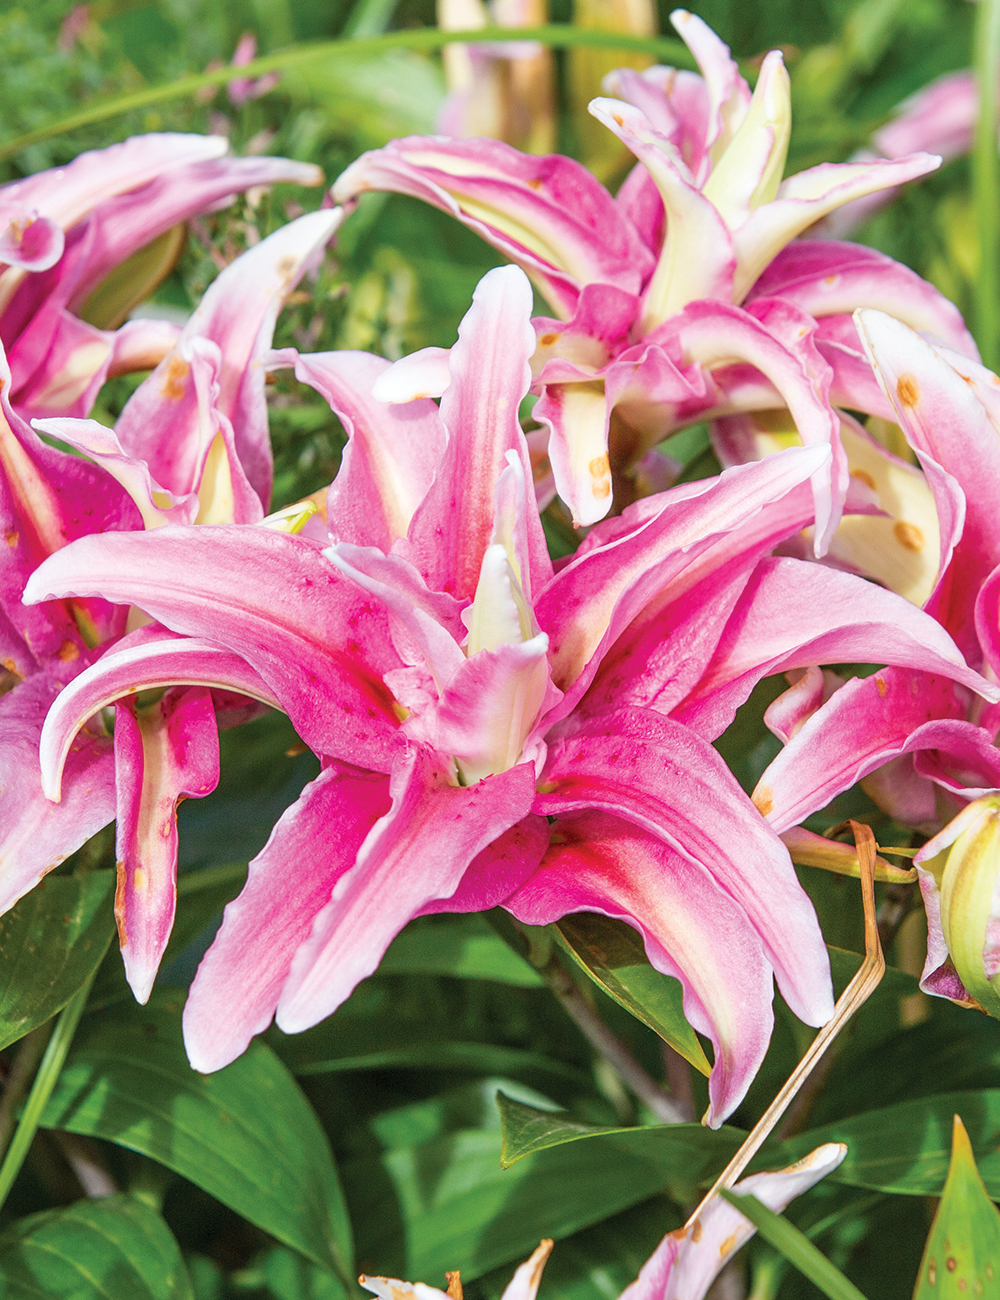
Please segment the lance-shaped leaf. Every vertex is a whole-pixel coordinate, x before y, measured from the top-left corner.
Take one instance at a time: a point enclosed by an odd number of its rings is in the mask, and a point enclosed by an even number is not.
[[[578,914],[556,922],[556,929],[564,947],[587,974],[613,998],[649,1027],[702,1073],[708,1076],[710,1066],[696,1034],[685,1018],[682,1005],[682,987],[678,981],[657,971],[648,960],[636,931],[631,927],[597,914]]]
[[[969,1137],[960,1117],[957,1113],[954,1118],[951,1161],[943,1195],[927,1240],[913,1300],[958,1300],[966,1295],[978,1296],[983,1300],[996,1300],[1000,1295],[1000,1212],[989,1196],[978,1172]]]

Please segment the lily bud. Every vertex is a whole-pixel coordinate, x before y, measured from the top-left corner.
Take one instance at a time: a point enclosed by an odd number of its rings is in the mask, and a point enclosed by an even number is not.
[[[988,795],[971,803],[919,852],[917,863],[922,893],[928,917],[928,956],[920,986],[927,991],[968,1006],[975,1006],[1000,1019],[1000,922],[1000,795]]]

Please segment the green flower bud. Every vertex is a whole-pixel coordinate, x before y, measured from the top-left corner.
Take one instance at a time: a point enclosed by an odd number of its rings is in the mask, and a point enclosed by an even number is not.
[[[942,933],[955,969],[970,996],[988,1013],[1000,1018],[1000,915],[1000,796],[992,795],[973,801],[951,825],[960,831],[950,850],[926,865],[939,877]]]

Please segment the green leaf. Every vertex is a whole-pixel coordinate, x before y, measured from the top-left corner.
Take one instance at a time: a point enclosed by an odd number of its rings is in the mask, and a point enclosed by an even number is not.
[[[711,1068],[695,1032],[683,1015],[681,982],[655,970],[646,957],[641,939],[633,928],[622,922],[596,914],[585,913],[564,918],[554,925],[565,949],[591,978],[616,1001],[649,1027],[706,1077]]]
[[[439,1283],[445,1271],[457,1269],[470,1281],[492,1268],[525,1258],[545,1235],[559,1240],[666,1190],[681,1203],[696,1199],[697,1185],[709,1182],[736,1150],[740,1137],[731,1130],[712,1132],[696,1124],[618,1131],[602,1138],[599,1151],[593,1144],[573,1141],[529,1155],[505,1171],[500,1164],[500,1135],[490,1131],[460,1130],[418,1145],[383,1152],[378,1160],[357,1160],[342,1167],[358,1232],[358,1256],[387,1274]]]
[[[140,1201],[124,1195],[95,1201],[83,1201],[64,1209],[48,1211],[20,1220],[0,1237],[0,1294],[7,1300],[52,1300],[53,1296],[74,1300],[192,1300],[193,1292],[179,1247],[160,1215]]]
[[[521,958],[476,914],[421,918],[408,926],[391,945],[379,966],[380,974],[431,974],[487,979],[522,987],[541,987],[545,981],[528,963]]]
[[[889,1192],[919,1195],[941,1195],[948,1169],[953,1115],[962,1113],[988,1194],[1000,1198],[1000,1088],[969,1092],[957,1092],[910,1101],[843,1119],[804,1133],[768,1151],[768,1164],[788,1164],[825,1142],[845,1142],[849,1151],[840,1167],[827,1177],[832,1181]]]
[[[708,1167],[718,1152],[734,1153],[745,1135],[730,1127],[714,1131],[697,1124],[679,1124],[624,1128],[602,1127],[579,1122],[565,1111],[540,1109],[513,1099],[499,1092],[497,1096],[503,1138],[502,1161],[505,1168],[536,1152],[584,1139],[624,1138],[628,1141],[639,1140],[642,1134],[649,1143],[651,1156],[664,1161],[664,1169],[671,1169],[680,1152],[684,1152],[683,1158],[691,1162],[691,1169]]]
[[[0,919],[0,1048],[6,1047],[55,1015],[96,970],[109,946],[115,930],[113,908],[114,872],[101,871],[78,877],[50,877],[43,880]]]
[[[270,1293],[278,1300],[348,1300],[348,1293],[342,1281],[334,1274],[284,1247],[273,1247],[264,1257],[262,1268],[264,1280]]]
[[[982,1300],[1000,1300],[1000,1213],[990,1198],[977,1169],[968,1135],[960,1117],[956,1113],[953,1123],[952,1155],[943,1195],[928,1237],[913,1300],[964,1300],[964,1296],[974,1296]]]
[[[326,1136],[301,1091],[268,1047],[258,1042],[229,1067],[205,1077],[188,1066],[181,1037],[180,999],[155,995],[150,1005],[122,1004],[85,1016],[57,1086],[42,1117],[42,1126],[103,1138],[145,1154],[192,1181],[273,1236],[321,1264],[345,1272],[352,1266],[350,1225]]]
[[[775,1213],[751,1194],[739,1195],[724,1189],[719,1193],[754,1224],[761,1236],[777,1250],[830,1300],[864,1300],[864,1296],[818,1249],[808,1238],[786,1219]]]

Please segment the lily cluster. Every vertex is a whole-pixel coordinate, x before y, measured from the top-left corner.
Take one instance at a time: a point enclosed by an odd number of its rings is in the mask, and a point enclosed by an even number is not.
[[[621,70],[592,110],[639,159],[616,199],[571,159],[531,157],[493,140],[400,140],[353,163],[333,188],[345,204],[367,188],[401,189],[450,211],[514,261],[482,279],[453,346],[390,362],[367,353],[272,351],[276,312],[334,235],[345,211],[325,207],[280,229],[222,272],[183,329],[138,321],[98,329],[87,313],[134,251],[245,184],[315,178],[283,160],[205,160],[217,144],[175,136],[121,145],[10,189],[0,334],[10,357],[0,393],[0,510],[7,547],[0,620],[7,691],[0,700],[1,808],[0,908],[7,908],[100,827],[117,817],[119,935],[130,984],[147,999],[174,920],[178,799],[210,793],[218,778],[218,730],[267,707],[285,710],[322,769],[277,823],[194,977],[183,1020],[191,1064],[207,1072],[231,1063],[270,1022],[296,1033],[334,1012],[414,916],[502,907],[529,925],[588,909],[632,924],[655,968],[681,981],[686,1018],[714,1044],[708,1123],[719,1125],[743,1099],[771,1038],[773,982],[802,1021],[820,1026],[833,1014],[829,964],[819,925],[780,835],[862,777],[901,821],[929,830],[1000,783],[995,737],[1000,729],[1000,545],[988,466],[1000,455],[1000,380],[983,370],[958,311],[912,272],[869,249],[797,237],[839,205],[933,169],[935,157],[823,166],[782,181],[790,127],[787,79],[778,53],[767,56],[753,96],[721,41],[682,10],[672,16],[703,72]],[[272,481],[264,377],[284,366],[324,396],[349,435],[338,478],[316,499],[267,516]],[[713,746],[761,679],[784,671],[795,681],[767,716],[786,746],[750,800]],[[666,433],[709,418],[724,472],[645,495],[635,468]],[[112,430],[87,418],[101,382],[139,361],[151,369]],[[557,491],[587,533],[573,558],[552,565],[538,512]],[[900,426],[922,469],[895,457],[842,407]],[[887,527],[920,570],[865,566],[873,529]],[[846,684],[823,666],[856,661],[887,666]],[[135,179],[144,147],[178,162]],[[530,393],[540,427],[526,436],[518,412]],[[533,280],[557,316],[532,319]]]

